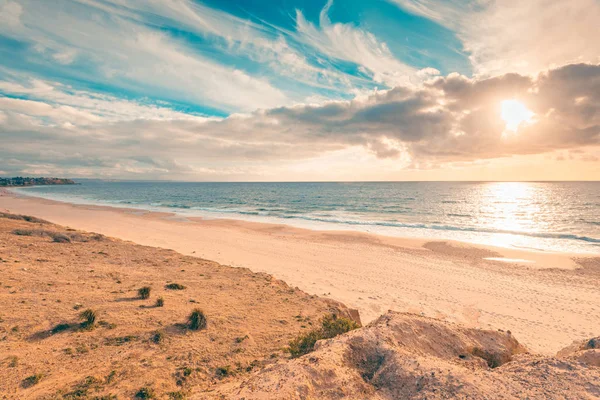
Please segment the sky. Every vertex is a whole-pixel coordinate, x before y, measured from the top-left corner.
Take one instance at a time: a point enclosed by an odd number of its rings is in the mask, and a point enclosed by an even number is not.
[[[192,181],[497,180],[600,180],[600,0],[50,0],[0,0],[0,177],[17,175],[123,179],[158,179]]]

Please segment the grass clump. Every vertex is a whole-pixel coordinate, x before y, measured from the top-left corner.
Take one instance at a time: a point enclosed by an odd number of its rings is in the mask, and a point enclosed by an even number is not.
[[[159,344],[163,342],[165,338],[165,334],[163,332],[157,331],[153,333],[150,339],[153,342],[157,344]]]
[[[167,395],[170,400],[183,400],[187,397],[186,396],[183,391],[179,391],[175,392],[168,392]]]
[[[27,388],[35,385],[39,383],[44,376],[43,374],[39,373],[37,373],[25,378],[23,381],[23,386]]]
[[[66,235],[59,233],[55,233],[49,236],[51,237],[53,242],[58,243],[71,243],[71,238],[70,238]]]
[[[248,337],[250,336],[246,335],[242,337],[239,337],[235,338],[235,342],[238,343],[238,344],[243,342],[245,340],[250,338]]]
[[[161,297],[160,297],[156,300],[155,307],[163,307],[164,305],[164,299]]]
[[[137,399],[155,399],[156,395],[154,389],[150,387],[146,386],[140,389],[136,392],[135,397]]]
[[[288,350],[293,358],[299,357],[313,351],[316,343],[319,340],[332,338],[352,330],[359,328],[359,324],[352,320],[344,317],[339,317],[333,313],[322,318],[321,323],[321,327],[305,333],[290,341]]]
[[[172,283],[165,285],[165,288],[169,290],[184,290],[186,287],[183,285],[176,283]]]
[[[84,381],[78,384],[71,392],[64,394],[61,398],[65,400],[86,399],[91,399],[90,391],[97,391],[101,389],[102,385],[102,381],[94,376],[89,376],[84,379]]]
[[[89,329],[93,328],[97,317],[97,315],[95,311],[91,309],[87,309],[85,310],[79,314],[79,318],[83,320],[80,326],[85,329]]]
[[[188,325],[187,325],[190,330],[199,330],[207,328],[207,320],[205,315],[201,309],[195,308],[192,312],[188,317]]]
[[[13,368],[17,367],[19,363],[19,358],[16,356],[10,356],[8,359],[8,367]]]
[[[147,299],[150,297],[151,289],[150,287],[146,286],[141,288],[137,291],[139,299]]]
[[[343,317],[339,317],[335,314],[331,314],[324,317],[321,321],[323,336],[324,339],[332,338],[360,327],[358,323],[348,318]]]
[[[232,375],[233,371],[232,372],[231,366],[227,365],[226,366],[218,367],[216,370],[216,375],[221,378],[224,378],[228,376]]]

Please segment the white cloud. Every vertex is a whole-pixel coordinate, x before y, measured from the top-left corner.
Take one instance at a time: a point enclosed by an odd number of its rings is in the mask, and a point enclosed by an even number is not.
[[[13,96],[26,96],[30,99],[0,98],[0,108],[7,111],[11,111],[34,116],[52,117],[55,124],[71,123],[76,124],[86,124],[99,122],[108,123],[120,121],[143,120],[193,120],[202,121],[210,119],[175,111],[170,108],[141,104],[139,102],[123,100],[112,96],[74,89],[65,85],[38,80],[31,80],[23,84],[15,82],[0,81],[0,91]]]
[[[168,21],[179,28],[183,28],[207,37],[221,38],[225,46],[224,51],[245,56],[270,68],[281,75],[315,87],[337,89],[336,85],[349,86],[354,82],[361,82],[361,79],[342,73],[331,68],[310,64],[304,55],[288,43],[284,36],[292,34],[279,28],[255,23],[206,6],[200,3],[183,0],[152,0],[141,2],[126,0],[109,0],[109,2],[100,2],[93,0],[77,0],[80,2],[128,18],[144,22],[146,14]]]
[[[14,1],[0,0],[0,25],[4,25],[12,28],[16,27],[21,24],[20,20],[23,10],[21,5]]]
[[[60,52],[55,53],[53,56],[54,59],[61,64],[66,64],[64,65],[70,64],[74,61],[77,55],[77,51],[70,49],[72,50],[67,50]]]
[[[436,0],[390,0],[411,12],[422,15],[438,22],[454,30],[463,42],[466,50],[471,52],[471,60],[477,74],[485,76],[511,72],[530,74],[540,70],[575,62],[586,62],[597,63],[600,59],[600,41],[596,40],[600,23],[600,3],[596,0],[499,0],[495,1],[485,0],[454,1]]]
[[[104,79],[117,80],[126,88],[159,91],[189,100],[236,110],[251,110],[261,107],[266,108],[284,104],[289,101],[284,93],[270,84],[266,79],[253,77],[237,69],[221,65],[199,54],[195,49],[143,24],[114,15],[105,15],[88,9],[86,14],[80,7],[56,4],[47,7],[40,3],[23,0],[22,4],[26,11],[23,15],[23,25],[19,30],[0,25],[0,32],[6,35],[31,42],[44,51],[49,51],[55,61],[69,63],[77,53],[89,63],[94,63],[99,67]]]
[[[333,4],[333,0],[329,0],[321,12],[319,20],[319,28],[307,21],[299,9],[296,13],[296,19],[298,35],[297,39],[312,46],[330,57],[353,62],[369,70],[373,75],[373,80],[392,86],[411,83],[411,77],[414,77],[416,70],[395,58],[385,43],[379,42],[373,34],[350,24],[332,23],[329,18],[328,13]]]

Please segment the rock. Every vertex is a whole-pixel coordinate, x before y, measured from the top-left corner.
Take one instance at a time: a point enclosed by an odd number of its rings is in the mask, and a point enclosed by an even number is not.
[[[270,367],[216,389],[213,398],[252,399],[265,399],[274,398],[297,399],[429,399],[467,398],[472,399],[578,399],[595,398],[600,391],[600,369],[596,368],[600,351],[596,348],[597,339],[580,343],[571,351],[556,357],[544,357],[531,354],[508,332],[464,328],[458,325],[409,313],[389,312],[367,326],[329,340],[319,341],[313,352],[299,358],[282,361]]]

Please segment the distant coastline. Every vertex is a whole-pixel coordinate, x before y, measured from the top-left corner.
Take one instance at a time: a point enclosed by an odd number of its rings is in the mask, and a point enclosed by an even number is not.
[[[33,178],[35,177],[14,177],[10,178],[0,178],[0,187],[22,187],[26,186],[47,185],[73,185],[77,183],[70,179],[63,178],[45,177]]]

